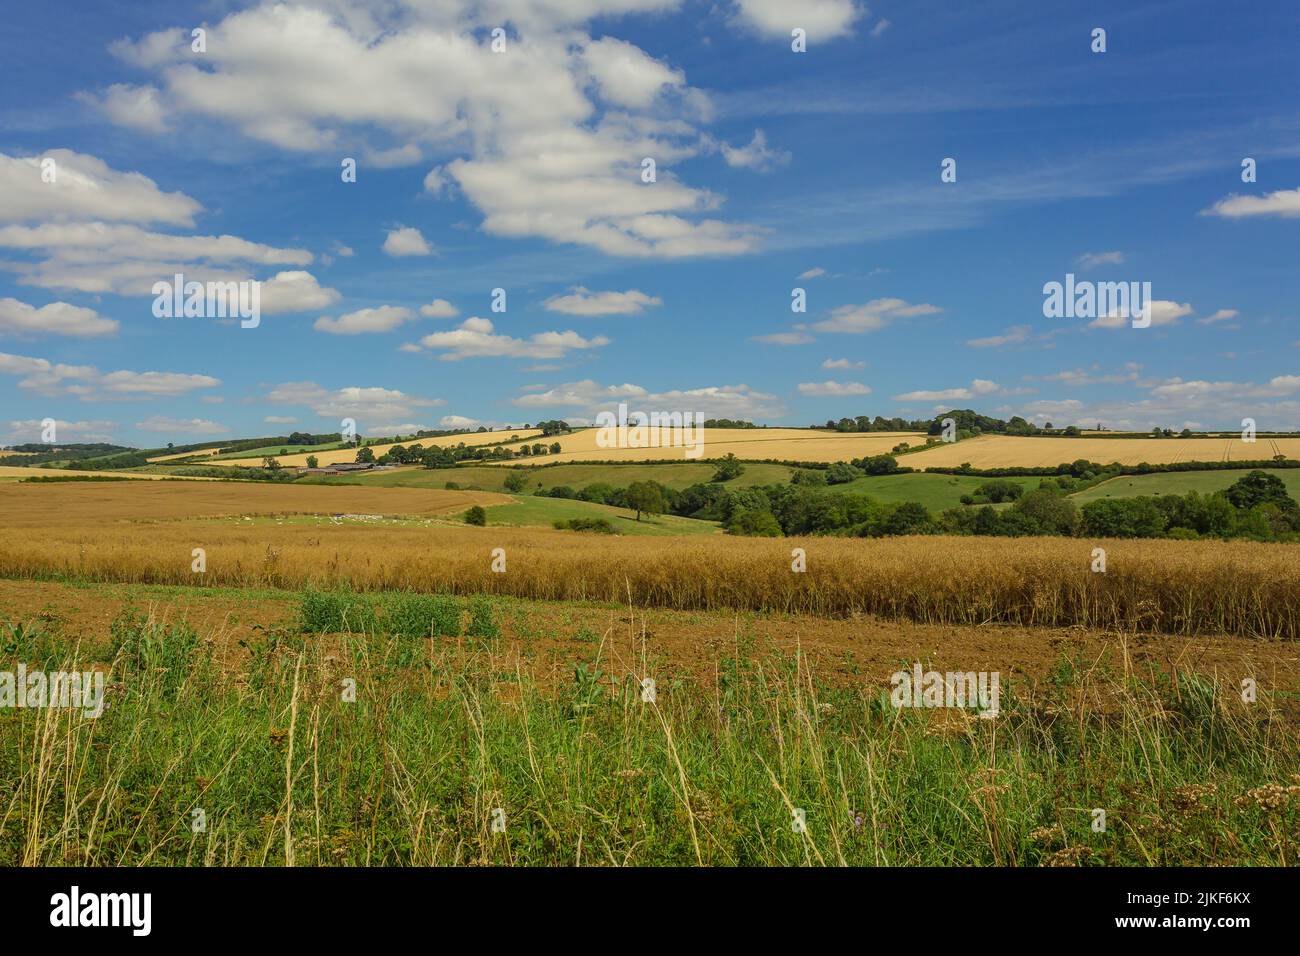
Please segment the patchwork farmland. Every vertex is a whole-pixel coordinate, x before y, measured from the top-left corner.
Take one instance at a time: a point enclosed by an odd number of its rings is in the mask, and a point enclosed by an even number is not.
[[[926,435],[914,432],[902,432],[845,434],[808,429],[778,428],[745,429],[703,428],[696,432],[689,429],[665,429],[647,434],[648,447],[602,447],[600,428],[587,428],[567,435],[554,436],[563,449],[560,453],[548,455],[547,462],[688,460],[694,458],[717,459],[729,454],[748,460],[794,461],[828,463],[888,453],[899,443],[924,444]],[[698,455],[687,455],[685,445],[701,438]]]
[[[199,806],[222,823],[207,845],[227,865],[368,865],[563,864],[576,844],[528,839],[535,826],[605,846],[603,864],[797,864],[806,848],[789,834],[784,791],[829,838],[822,863],[1062,865],[1086,850],[1110,865],[1286,863],[1290,852],[1251,797],[1296,768],[1300,690],[1300,544],[904,536],[872,540],[811,536],[777,540],[730,536],[708,522],[533,495],[381,485],[356,477],[343,484],[72,482],[10,485],[0,497],[0,604],[10,660],[111,671],[110,709],[97,722],[71,715],[40,743],[42,767],[76,782],[34,804],[36,777],[16,771],[0,797],[0,859],[13,865],[191,863],[191,834],[170,824]],[[893,677],[908,660],[929,669],[998,672],[1006,695],[994,721],[966,709],[899,712],[888,706]],[[1155,821],[1191,779],[1209,780],[1204,825],[1155,837],[1122,830],[1100,845],[1076,808],[1103,804],[1129,819]],[[600,513],[655,533],[589,537],[548,527],[551,517]],[[308,731],[289,759],[308,812],[285,816],[285,713],[297,706]],[[348,824],[357,807],[344,780],[360,772],[397,788],[371,805],[366,829]],[[26,713],[0,724],[0,767],[29,767]],[[1007,751],[995,841],[981,812],[987,767]],[[68,822],[92,795],[109,823],[103,836],[81,836]],[[431,740],[473,740],[480,733],[490,748],[450,752],[435,766],[421,757]],[[502,842],[481,825],[494,806],[508,806],[520,838]],[[863,841],[843,802],[877,815],[876,836]],[[435,836],[409,801],[438,812],[454,842]],[[341,702],[335,686],[342,676],[357,680],[357,704]],[[138,815],[138,774],[161,811]],[[156,728],[154,747],[124,748],[144,725]],[[1243,705],[1235,688],[1245,678],[1259,684],[1261,697]],[[1115,768],[1100,782],[1079,768],[1098,759]],[[892,479],[971,483],[972,477],[904,475]],[[1106,574],[1090,571],[1096,546],[1107,550]],[[1163,755],[1159,767],[1127,759],[1153,749]],[[487,515],[482,528],[463,522],[475,506]],[[792,548],[806,555],[806,570],[792,574]],[[1050,774],[1062,781],[1047,794],[1035,782]],[[952,800],[967,801],[976,813],[948,813]],[[646,679],[658,686],[654,706],[644,705]],[[629,812],[645,827],[629,832],[620,820]],[[929,784],[905,769],[925,762]],[[874,779],[892,782],[862,802]]]

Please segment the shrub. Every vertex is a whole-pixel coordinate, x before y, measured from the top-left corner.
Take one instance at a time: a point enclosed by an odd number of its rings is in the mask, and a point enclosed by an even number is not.
[[[608,534],[614,534],[615,530],[610,522],[604,518],[575,518],[566,520],[558,519],[552,525],[558,530],[589,531]]]
[[[744,467],[733,453],[728,453],[719,463],[712,479],[713,482],[724,482],[735,479],[744,473]]]
[[[433,596],[416,593],[394,592],[386,596],[384,622],[386,630],[392,635],[406,637],[431,637],[431,626],[435,611],[435,604]]]
[[[378,631],[379,627],[374,606],[360,595],[345,591],[324,592],[309,590],[304,592],[300,600],[300,621],[302,630],[315,633],[328,633]]]
[[[753,508],[737,511],[727,523],[725,527],[728,533],[739,535],[765,537],[779,537],[783,535],[782,528],[773,514],[769,511]]]
[[[1168,518],[1150,497],[1133,498],[1097,500],[1084,505],[1081,512],[1083,534],[1096,537],[1157,537],[1164,533]]]
[[[466,524],[477,526],[486,526],[487,520],[487,515],[486,511],[482,506],[474,505],[467,510],[464,515],[464,520]]]
[[[610,484],[603,482],[597,482],[585,486],[578,494],[578,498],[585,501],[604,504],[609,504],[611,499],[616,494],[616,489]]]
[[[885,522],[885,533],[892,535],[900,535],[922,533],[931,529],[931,520],[927,509],[921,504],[914,502],[905,502],[896,506]]]
[[[1247,510],[1261,504],[1272,504],[1295,507],[1296,503],[1290,496],[1284,482],[1276,476],[1256,470],[1237,480],[1225,491],[1225,495],[1235,508]]]
[[[432,597],[431,634],[438,636],[460,636],[462,628],[462,612],[461,603],[455,596],[447,594],[437,594]]]
[[[975,489],[975,496],[982,498],[987,502],[1000,503],[1018,500],[1023,494],[1024,490],[1023,486],[1015,482],[1006,480],[994,480],[982,484]]]
[[[1023,533],[1036,534],[1073,535],[1078,521],[1078,511],[1073,501],[1052,490],[1040,488],[1023,495],[1012,507],[1011,514],[1024,522]]]
[[[901,470],[893,456],[889,455],[878,455],[854,460],[851,466],[859,469],[867,475],[879,475],[895,473]]]
[[[826,484],[831,485],[848,483],[862,476],[863,472],[858,468],[848,463],[838,462],[830,465],[826,470]]]
[[[824,486],[828,485],[828,477],[825,472],[818,470],[799,469],[791,477],[791,485],[811,487]]]
[[[495,604],[487,595],[477,594],[470,599],[469,605],[470,619],[467,634],[472,637],[481,637],[494,638],[500,636],[500,630],[495,611]]]

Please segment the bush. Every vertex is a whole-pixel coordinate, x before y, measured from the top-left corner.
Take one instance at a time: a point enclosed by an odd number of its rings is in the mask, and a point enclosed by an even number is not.
[[[1085,535],[1096,537],[1157,537],[1164,533],[1167,523],[1167,517],[1150,497],[1097,500],[1084,505],[1081,512],[1082,528]]]
[[[554,529],[561,530],[588,531],[609,534],[614,534],[615,530],[611,523],[605,518],[575,518],[566,520],[558,519],[553,522]]]
[[[1011,515],[1021,523],[1017,528],[1020,533],[1073,536],[1078,522],[1078,511],[1073,501],[1052,490],[1040,488],[1023,495],[1012,507]]]
[[[831,485],[849,483],[863,475],[862,470],[850,464],[843,462],[838,462],[830,465],[826,470],[826,484]]]
[[[384,596],[384,622],[385,630],[392,635],[404,637],[431,637],[431,626],[435,610],[434,597],[417,593],[395,592]]]
[[[479,594],[471,598],[469,604],[470,620],[467,632],[468,636],[477,637],[495,638],[500,636],[500,630],[495,611],[495,604],[487,595]]]
[[[486,511],[482,506],[474,505],[465,512],[464,516],[464,520],[466,524],[477,526],[486,526],[487,520],[487,515]]]
[[[880,475],[896,473],[903,471],[911,471],[911,469],[901,469],[892,455],[878,455],[854,460],[851,465],[867,475]]]
[[[523,471],[515,469],[511,469],[503,482],[506,490],[512,493],[518,493],[522,491],[527,482],[527,476]]]
[[[1272,504],[1295,507],[1297,503],[1290,497],[1284,482],[1276,476],[1256,470],[1237,480],[1224,493],[1235,508],[1248,510],[1262,504]]]
[[[828,477],[825,472],[818,470],[808,470],[802,469],[794,472],[791,478],[791,485],[810,487],[826,486],[828,483]]]
[[[779,537],[783,536],[782,528],[773,514],[769,511],[757,509],[744,509],[735,513],[725,526],[727,532],[736,535],[767,537]]]
[[[586,486],[577,494],[580,500],[604,504],[609,504],[616,493],[616,489],[611,484],[603,482],[596,482]]]
[[[462,615],[461,603],[454,595],[444,594],[437,594],[432,597],[431,633],[436,636],[460,636],[462,629],[461,619]]]
[[[744,467],[733,453],[728,453],[719,463],[712,479],[713,482],[724,482],[735,479],[744,473]]]
[[[1023,495],[1024,490],[1023,486],[1015,482],[1004,480],[995,480],[984,483],[977,487],[974,493],[976,497],[981,498],[986,502],[997,503],[1016,501]]]
[[[309,590],[304,592],[300,601],[300,621],[302,630],[314,633],[374,632],[379,630],[378,620],[373,605],[357,594],[345,591],[322,592]]]
[[[931,530],[931,520],[927,509],[921,504],[914,502],[904,502],[896,506],[886,520],[884,525],[885,533],[891,535],[901,535],[922,533]]]

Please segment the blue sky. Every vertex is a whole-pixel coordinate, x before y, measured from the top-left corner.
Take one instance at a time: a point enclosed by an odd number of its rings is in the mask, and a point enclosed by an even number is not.
[[[279,4],[50,2],[8,10],[0,61],[0,443],[36,440],[44,417],[60,422],[60,441],[110,440],[145,446],[301,430],[332,431],[348,416],[367,434],[560,417],[582,422],[617,404],[804,426],[849,414],[925,417],[952,406],[1061,424],[1192,427],[1300,428],[1300,67],[1300,8],[1292,3],[993,3],[731,0],[394,0],[377,13],[343,0]],[[261,280],[264,318],[256,329],[212,318],[155,318],[151,286],[181,271],[189,279]],[[1153,325],[1043,317],[1043,286],[1070,273],[1080,280],[1151,282]],[[793,288],[806,289],[807,313],[791,313]],[[807,53],[791,51],[793,28],[807,30]],[[645,156],[657,160],[657,182],[640,180]],[[956,159],[956,182],[940,182],[943,159]],[[355,158],[357,182],[342,182],[340,163]],[[490,50],[493,27],[506,29],[505,52]],[[494,288],[506,289],[506,312],[490,310]],[[1256,182],[1241,181],[1245,157],[1257,161]],[[1106,52],[1091,51],[1095,27],[1106,29]],[[206,51],[191,50],[193,28],[205,28]],[[55,160],[55,182],[41,182],[42,159]]]

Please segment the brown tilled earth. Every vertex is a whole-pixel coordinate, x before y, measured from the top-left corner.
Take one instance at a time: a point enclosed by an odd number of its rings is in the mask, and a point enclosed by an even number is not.
[[[496,667],[511,672],[517,664],[547,683],[570,681],[575,662],[597,660],[607,674],[645,674],[650,669],[661,681],[680,677],[712,684],[725,660],[739,656],[755,660],[802,651],[815,676],[832,685],[888,688],[889,675],[919,659],[929,670],[999,671],[1007,682],[1042,681],[1064,659],[1119,675],[1129,670],[1145,679],[1156,672],[1196,671],[1236,684],[1245,676],[1255,677],[1261,689],[1300,691],[1300,644],[1210,636],[1196,638],[1005,626],[962,627],[889,622],[864,617],[849,620],[720,612],[691,612],[585,604],[502,600],[502,640],[491,647]],[[92,645],[108,640],[110,622],[129,605],[159,620],[188,622],[200,636],[215,640],[222,659],[237,669],[249,653],[240,642],[257,643],[275,626],[296,630],[297,600],[293,593],[120,585],[73,585],[49,582],[0,580],[0,622],[30,622],[49,629],[70,642],[80,639]]]

